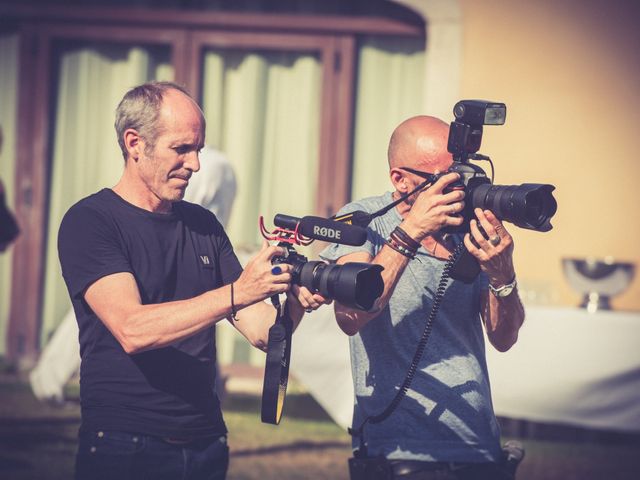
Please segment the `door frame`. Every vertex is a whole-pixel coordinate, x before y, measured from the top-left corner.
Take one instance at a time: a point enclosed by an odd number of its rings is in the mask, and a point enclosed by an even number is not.
[[[363,34],[391,35],[425,38],[425,26],[421,18],[409,21],[378,17],[325,15],[266,14],[204,11],[200,12],[136,8],[76,7],[47,7],[0,4],[0,15],[5,23],[18,28],[20,37],[18,128],[16,153],[15,208],[22,233],[14,246],[7,346],[7,356],[10,361],[27,368],[34,363],[39,351],[50,173],[51,139],[52,80],[53,42],[66,39],[170,45],[175,82],[185,84],[195,96],[200,90],[200,69],[198,51],[205,43],[231,41],[228,47],[236,48],[239,42],[254,46],[258,42],[265,42],[274,48],[290,48],[293,38],[301,46],[320,52],[323,68],[323,82],[318,183],[315,213],[326,216],[332,214],[349,199],[357,36]]]

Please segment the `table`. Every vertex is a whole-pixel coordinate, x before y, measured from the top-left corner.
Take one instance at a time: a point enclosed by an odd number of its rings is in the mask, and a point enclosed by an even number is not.
[[[573,308],[529,307],[526,311],[526,320],[521,330],[517,344],[508,352],[500,353],[488,347],[487,354],[495,410],[498,415],[513,418],[627,432],[640,432],[640,313],[606,311],[590,314],[583,309]]]
[[[497,415],[511,418],[633,433],[640,433],[640,313],[606,311],[591,314],[580,308],[527,307],[525,324],[521,330],[518,343],[506,353],[498,352],[487,343],[487,357],[493,394],[494,409]],[[294,335],[291,370],[335,421],[344,428],[350,427],[353,405],[353,391],[349,363],[348,337],[341,332],[336,324],[332,306],[323,306],[305,319]]]

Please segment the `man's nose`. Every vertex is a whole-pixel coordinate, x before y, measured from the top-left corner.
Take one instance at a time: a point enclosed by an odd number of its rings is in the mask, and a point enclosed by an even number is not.
[[[200,169],[199,152],[194,150],[195,151],[189,152],[184,163],[184,167],[194,172],[198,172]]]

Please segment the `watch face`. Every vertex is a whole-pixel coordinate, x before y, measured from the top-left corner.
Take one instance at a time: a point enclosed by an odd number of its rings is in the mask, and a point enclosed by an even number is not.
[[[506,286],[496,292],[497,296],[501,297],[505,297],[507,296],[513,291],[514,287],[512,286]]]
[[[515,280],[511,283],[506,285],[504,285],[498,288],[495,288],[489,284],[489,287],[491,291],[495,296],[500,297],[505,297],[511,294],[513,290],[514,290],[516,285],[516,281]]]

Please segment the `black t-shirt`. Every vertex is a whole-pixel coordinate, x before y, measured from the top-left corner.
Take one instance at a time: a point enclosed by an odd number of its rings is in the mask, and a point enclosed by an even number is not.
[[[64,217],[59,231],[58,246],[63,276],[67,285],[79,325],[81,354],[81,401],[83,429],[114,429],[160,436],[210,435],[227,433],[215,391],[215,330],[213,326],[194,335],[165,347],[129,355],[84,300],[85,289],[100,278],[118,272],[130,272],[135,278],[143,304],[154,304],[191,298],[236,280],[242,269],[225,232],[213,214],[201,207],[184,201],[174,203],[170,214],[153,213],[139,208],[125,201],[110,189],[104,189],[72,206]]]

